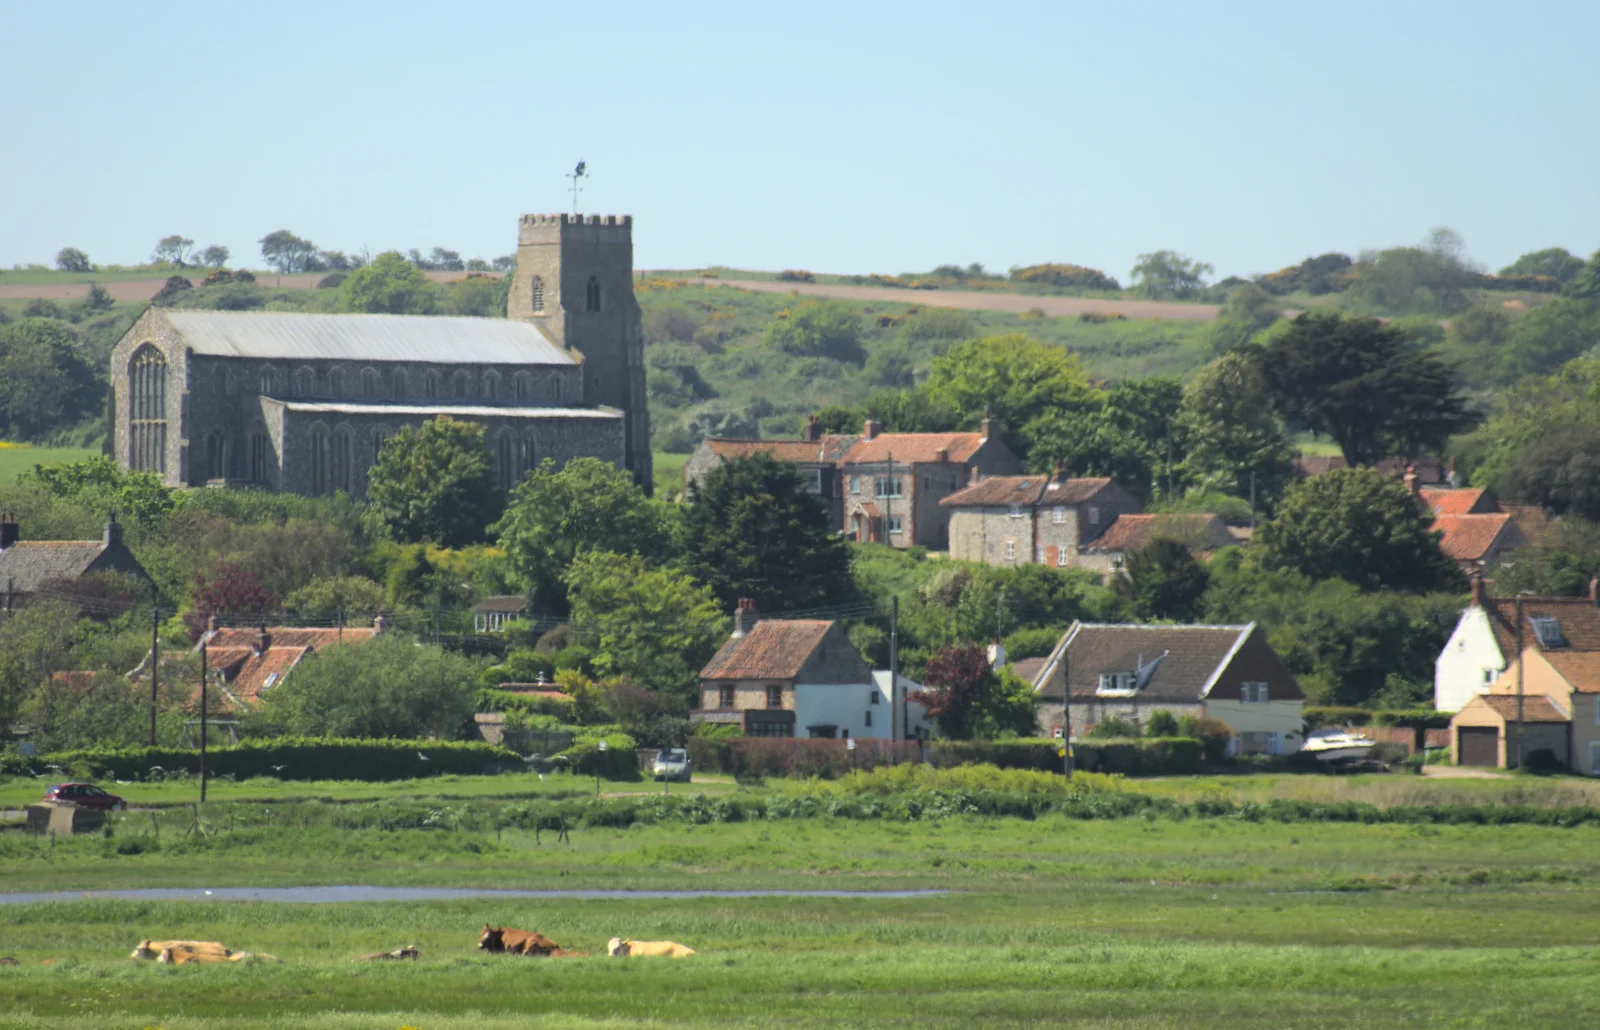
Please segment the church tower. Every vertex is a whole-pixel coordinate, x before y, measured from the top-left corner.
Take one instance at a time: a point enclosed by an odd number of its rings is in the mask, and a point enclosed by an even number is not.
[[[634,294],[631,216],[522,215],[519,226],[516,268],[508,299],[508,318],[531,322],[583,365],[584,403],[611,406],[625,413],[625,466],[648,493],[653,483],[645,378],[641,313]]]

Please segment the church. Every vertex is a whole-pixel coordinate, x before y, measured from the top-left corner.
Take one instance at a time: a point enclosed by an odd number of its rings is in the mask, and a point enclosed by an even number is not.
[[[631,216],[526,215],[521,218],[507,319],[391,315],[148,309],[112,350],[110,416],[114,453],[122,468],[158,474],[168,486],[238,485],[311,495],[343,492],[362,498],[379,449],[398,430],[442,415],[483,425],[495,472],[506,490],[547,457],[560,466],[575,457],[593,456],[627,469],[647,491],[652,485],[640,310],[633,291]]]

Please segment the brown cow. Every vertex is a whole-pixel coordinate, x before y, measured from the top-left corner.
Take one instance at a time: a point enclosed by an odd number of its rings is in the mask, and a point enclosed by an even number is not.
[[[367,954],[361,957],[363,961],[397,960],[409,959],[414,961],[420,959],[420,952],[415,943],[393,951]]]
[[[496,953],[505,952],[533,956],[550,956],[561,950],[559,945],[538,933],[502,927],[490,927],[486,922],[482,929],[477,948]]]

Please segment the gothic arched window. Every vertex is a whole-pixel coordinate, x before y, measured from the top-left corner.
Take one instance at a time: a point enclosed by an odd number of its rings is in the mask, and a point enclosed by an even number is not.
[[[274,388],[274,373],[270,367],[262,367],[259,373],[259,392],[264,395],[272,393]]]
[[[535,444],[533,436],[530,432],[520,442],[518,459],[517,480],[519,481],[535,468],[537,459]]]
[[[333,368],[327,374],[328,395],[336,398],[342,396],[344,391],[343,373],[341,369]]]
[[[129,377],[130,399],[129,409],[130,435],[129,466],[136,471],[166,473],[167,411],[167,363],[161,351],[151,344],[145,344],[138,349],[131,360]]]
[[[353,443],[351,430],[348,426],[340,425],[333,434],[331,462],[332,478],[330,491],[342,491],[348,494],[352,492]]]
[[[330,492],[331,477],[329,447],[329,436],[327,428],[318,423],[311,429],[311,470],[311,494],[322,495]]]
[[[532,276],[529,286],[530,292],[530,311],[535,314],[544,314],[544,284],[541,276]]]
[[[435,373],[430,372],[425,375],[423,385],[423,393],[426,398],[435,398],[438,392],[437,385],[437,377]]]
[[[379,392],[379,379],[378,374],[375,370],[369,368],[362,370],[362,395],[366,397],[376,397]]]
[[[253,482],[264,483],[270,479],[272,454],[270,440],[264,428],[258,424],[251,432],[250,441],[250,478]]]
[[[513,432],[509,429],[503,429],[498,437],[495,455],[495,471],[503,490],[510,490],[518,480],[514,474],[514,458],[516,447]]]
[[[391,395],[396,399],[402,399],[410,395],[408,393],[409,386],[406,374],[403,369],[396,369],[393,374],[393,387]]]
[[[205,441],[206,455],[205,477],[209,480],[222,480],[228,477],[228,461],[226,437],[220,432],[213,431],[207,434]]]
[[[552,376],[552,399],[557,402],[561,401],[562,397],[562,381],[559,375]]]
[[[498,373],[490,371],[485,375],[482,387],[482,397],[486,400],[497,400],[500,390],[500,377]]]
[[[586,311],[591,312],[599,312],[602,308],[602,292],[600,283],[596,277],[591,276],[587,282],[586,291]]]
[[[303,367],[296,372],[295,391],[299,396],[309,396],[314,393],[316,376],[314,371],[308,367]]]
[[[456,399],[463,400],[469,399],[469,387],[470,381],[468,373],[459,370],[453,377],[454,396]]]
[[[373,443],[373,464],[375,465],[381,455],[382,449],[390,434],[386,427],[379,427],[372,433]]]
[[[521,401],[528,399],[531,391],[531,378],[527,372],[520,372],[515,375],[514,382],[514,399]]]

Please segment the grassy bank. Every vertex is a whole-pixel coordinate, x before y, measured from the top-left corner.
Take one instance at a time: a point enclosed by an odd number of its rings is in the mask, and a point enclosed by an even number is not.
[[[38,447],[32,445],[0,442],[0,485],[7,484],[15,480],[17,476],[37,465],[59,465],[99,456],[100,448]]]

